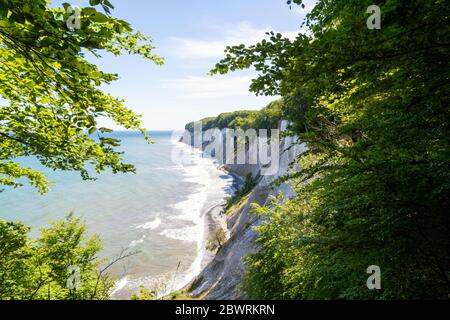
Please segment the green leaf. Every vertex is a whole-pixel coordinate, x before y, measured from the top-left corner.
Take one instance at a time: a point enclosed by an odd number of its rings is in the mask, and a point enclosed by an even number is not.
[[[101,3],[103,1],[101,0],[89,0],[89,4],[92,6],[95,6]]]
[[[109,17],[99,12],[96,12],[95,14],[90,17],[90,20],[97,23],[104,23],[109,21],[110,19]]]

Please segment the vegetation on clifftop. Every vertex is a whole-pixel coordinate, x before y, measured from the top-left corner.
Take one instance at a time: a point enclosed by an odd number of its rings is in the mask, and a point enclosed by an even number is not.
[[[282,118],[282,113],[283,99],[275,100],[261,110],[257,111],[238,111],[220,114],[219,116],[206,118],[199,120],[202,124],[202,129],[205,130],[217,128],[221,130],[225,128],[234,129],[241,129],[245,130],[250,129],[265,129],[269,130],[278,128],[279,122]],[[194,132],[194,121],[186,125],[185,129],[191,132]]]

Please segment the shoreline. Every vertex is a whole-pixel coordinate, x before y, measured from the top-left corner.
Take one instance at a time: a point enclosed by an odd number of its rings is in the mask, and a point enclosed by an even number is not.
[[[194,210],[198,215],[198,223],[201,225],[197,234],[197,239],[195,245],[198,249],[197,253],[193,260],[189,265],[185,271],[178,270],[179,265],[176,271],[169,271],[170,279],[167,284],[157,299],[164,299],[168,297],[173,293],[181,292],[188,288],[195,279],[203,272],[205,268],[215,257],[217,253],[216,250],[212,251],[206,249],[209,240],[220,226],[226,233],[228,238],[229,232],[227,224],[227,217],[224,213],[228,198],[233,196],[241,186],[243,179],[239,176],[230,172],[212,159],[208,159],[200,148],[196,148],[195,156],[209,161],[200,161],[197,165],[205,166],[210,175],[211,179],[218,176],[227,181],[224,185],[224,189],[217,193],[216,197],[206,199],[201,209]],[[136,278],[126,275],[120,277],[110,294],[111,300],[121,299],[121,292],[130,282],[134,282],[136,287],[133,292],[136,292],[139,283],[150,289],[153,285],[158,286],[159,277],[151,277],[155,280],[135,281],[142,277]],[[208,194],[208,189],[201,191]]]
[[[233,193],[223,198],[222,202],[215,205],[205,211],[203,215],[204,223],[204,237],[202,245],[202,254],[199,273],[190,278],[186,283],[174,291],[182,291],[189,287],[197,277],[216,256],[219,251],[211,251],[206,249],[206,246],[210,238],[219,227],[223,228],[227,235],[227,241],[228,239],[230,230],[228,229],[227,222],[227,217],[225,213],[225,207],[227,203],[227,198],[233,196],[239,189],[242,186],[243,180],[240,176],[230,172],[221,166],[217,166],[218,170],[222,171],[233,179],[231,185]]]
[[[227,240],[229,239],[230,231],[228,228],[228,221],[227,216],[225,213],[225,207],[227,203],[227,198],[234,195],[242,186],[243,178],[238,175],[228,171],[221,166],[217,166],[217,168],[233,178],[232,187],[233,193],[224,198],[222,202],[211,207],[203,214],[204,224],[204,237],[202,245],[203,254],[202,254],[199,273],[193,276],[185,282],[185,284],[177,288],[173,292],[182,292],[188,289],[209,264],[217,255],[219,251],[218,250],[212,251],[206,249],[206,246],[210,238],[219,227],[223,228],[227,235]]]
[[[225,213],[225,209],[227,202],[227,198],[224,198],[223,202],[214,206],[205,213],[205,234],[204,245],[208,242],[210,238],[219,227],[223,228],[227,235],[228,240],[230,231],[227,225],[227,217]],[[233,178],[232,185],[233,193],[229,195],[231,197],[235,195],[238,190],[242,187],[242,177],[228,171],[222,167],[217,168]],[[217,254],[217,251],[210,251],[205,248],[204,253],[202,260],[201,267],[201,272],[205,268],[210,261],[212,261]],[[196,279],[194,277],[189,283]]]
[[[243,187],[244,179],[239,175],[229,171],[222,165],[217,164],[212,160],[216,168],[232,178],[231,188],[233,193],[226,194],[220,203],[216,204],[209,208],[201,215],[204,220],[204,236],[202,244],[202,253],[199,272],[190,278],[183,281],[182,285],[176,287],[172,292],[182,292],[191,286],[199,274],[201,274],[209,263],[215,258],[219,251],[212,251],[205,249],[210,238],[219,227],[223,228],[227,235],[227,240],[229,239],[230,231],[227,224],[228,224],[227,217],[225,213],[225,209],[228,198],[234,196],[239,189]],[[198,148],[201,153],[201,157],[203,158],[204,152],[202,147]],[[182,137],[178,142],[184,143]]]

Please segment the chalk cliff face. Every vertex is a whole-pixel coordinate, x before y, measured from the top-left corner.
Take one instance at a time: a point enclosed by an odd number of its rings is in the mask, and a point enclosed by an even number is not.
[[[216,255],[190,285],[188,291],[191,296],[206,299],[224,299],[228,300],[245,298],[245,294],[238,289],[245,270],[242,259],[246,255],[253,253],[258,249],[254,242],[257,236],[253,228],[262,222],[260,218],[252,214],[251,208],[253,203],[263,206],[268,204],[270,197],[282,192],[286,198],[295,195],[288,184],[283,184],[278,187],[273,187],[272,182],[278,178],[285,175],[291,170],[290,164],[295,161],[298,155],[305,150],[305,146],[297,143],[296,137],[286,137],[281,139],[278,171],[272,175],[261,175],[263,167],[259,165],[233,164],[223,166],[229,171],[242,177],[250,173],[254,177],[260,177],[258,183],[249,195],[248,199],[232,211],[228,212],[227,225],[230,232],[230,238]],[[287,121],[281,121],[280,126],[281,131],[286,130]]]

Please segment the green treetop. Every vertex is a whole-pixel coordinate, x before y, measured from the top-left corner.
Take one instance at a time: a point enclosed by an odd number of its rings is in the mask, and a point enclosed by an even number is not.
[[[15,159],[22,156],[33,156],[48,168],[79,171],[84,179],[91,179],[86,165],[90,164],[96,173],[108,168],[115,172],[134,172],[134,166],[122,162],[121,153],[117,151],[120,141],[102,135],[112,130],[98,126],[98,118],[108,118],[124,128],[141,131],[147,140],[146,130],[141,126],[140,117],[124,106],[124,102],[102,91],[100,87],[118,79],[118,74],[104,73],[94,64],[88,62],[84,56],[88,52],[99,58],[104,51],[117,56],[123,53],[134,54],[161,65],[164,61],[154,54],[150,39],[132,28],[128,23],[111,16],[112,4],[106,0],[90,0],[91,7],[80,8],[80,29],[70,27],[69,20],[74,18],[74,13],[65,2],[61,8],[51,8],[47,0],[0,0],[0,97],[0,185],[18,187],[25,178],[42,193],[48,190],[48,181],[42,173],[21,166]],[[97,11],[100,6],[103,12]]]

